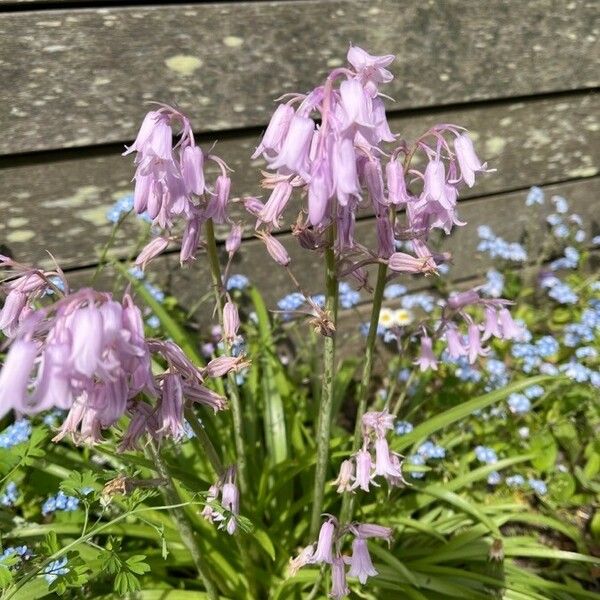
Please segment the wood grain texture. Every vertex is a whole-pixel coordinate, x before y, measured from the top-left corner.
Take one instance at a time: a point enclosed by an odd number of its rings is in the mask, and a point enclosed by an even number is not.
[[[0,169],[0,225],[0,243],[8,247],[15,257],[25,262],[47,259],[46,250],[51,251],[65,268],[95,263],[98,248],[109,238],[111,226],[106,219],[106,212],[116,199],[132,191],[132,160],[120,156],[116,147],[110,153],[52,162],[53,153],[48,161]],[[410,140],[436,122],[454,122],[470,128],[480,154],[498,171],[482,177],[473,189],[464,189],[464,196],[497,193],[512,189],[596,175],[600,164],[600,138],[599,134],[600,95],[581,94],[570,97],[514,103],[509,102],[483,108],[446,111],[423,115],[391,118],[392,128]],[[250,161],[249,157],[258,139],[258,134],[222,140],[216,149],[234,168],[234,195],[259,194],[260,161]],[[115,242],[116,254],[121,256],[129,250],[137,230],[136,225],[123,228]],[[237,209],[233,219],[244,219],[250,229],[253,224]],[[294,208],[290,206],[288,222],[293,220]]]
[[[469,223],[463,228],[455,228],[452,235],[443,239],[440,248],[453,254],[454,263],[450,271],[451,280],[465,280],[482,273],[491,265],[491,260],[476,252],[478,241],[477,226],[484,224],[491,226],[495,233],[510,241],[519,241],[527,226],[533,233],[533,243],[538,245],[546,228],[544,218],[532,219],[532,213],[523,211],[525,195],[522,191],[466,201],[459,216]],[[205,322],[211,318],[210,276],[206,257],[201,254],[192,268],[179,269],[177,256],[169,255],[156,260],[149,270],[149,279],[163,289],[175,295],[185,308],[194,312],[199,320]],[[248,240],[243,245],[242,250],[237,256],[231,272],[246,274],[263,293],[269,308],[276,309],[276,300],[293,290],[287,274],[270,260],[262,243],[257,240]],[[600,176],[585,181],[545,186],[546,203],[541,214],[547,214],[552,211],[551,195],[561,195],[568,199],[571,208],[583,218],[589,236],[600,234],[600,220],[597,209],[597,199],[600,192]],[[311,294],[322,292],[323,260],[321,255],[303,250],[290,235],[280,237],[292,258],[291,267],[306,292]],[[357,239],[367,244],[374,244],[376,232],[373,219],[364,219],[357,224]],[[79,270],[68,276],[73,286],[89,285],[92,270]],[[397,280],[413,288],[429,284],[431,280],[422,277],[412,278],[406,276]],[[112,289],[115,279],[107,269],[97,282],[104,289]],[[207,297],[207,301],[201,302],[202,297]]]
[[[397,79],[385,89],[400,110],[592,87],[598,85],[600,52],[596,0],[576,0],[566,3],[549,0],[486,2],[479,0],[432,0],[428,2],[387,0],[293,0],[282,2],[234,2],[163,6],[8,12],[0,18],[0,130],[0,155],[120,141],[132,138],[150,99],[175,103],[190,114],[199,131],[218,131],[264,124],[272,110],[274,98],[288,91],[304,91],[315,85],[329,68],[342,64],[350,41],[377,53],[394,53],[398,57],[392,68]]]

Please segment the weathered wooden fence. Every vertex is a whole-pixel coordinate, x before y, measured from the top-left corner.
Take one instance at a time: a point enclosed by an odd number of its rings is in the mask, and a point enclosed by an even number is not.
[[[308,89],[330,68],[342,63],[350,41],[377,53],[395,53],[394,81],[386,91],[396,100],[390,104],[392,129],[408,139],[435,122],[456,122],[470,128],[482,155],[499,170],[461,198],[461,216],[471,223],[449,239],[447,246],[455,254],[454,276],[462,280],[480,273],[486,264],[473,260],[477,224],[488,223],[499,233],[515,240],[524,226],[523,201],[527,187],[535,184],[568,197],[593,230],[599,226],[600,95],[600,27],[596,0],[545,0],[485,2],[478,0],[292,0],[272,2],[203,2],[154,5],[106,0],[0,1],[0,243],[22,262],[47,261],[46,249],[79,281],[85,283],[112,228],[104,215],[115,199],[131,191],[132,160],[119,156],[124,143],[132,139],[150,100],[175,103],[191,115],[203,145],[218,139],[219,153],[233,166],[236,194],[259,193],[257,165],[249,157],[274,106],[273,99],[284,92]],[[272,302],[290,288],[285,275],[271,266],[260,243],[250,239],[238,259],[235,272],[251,272]],[[189,270],[176,270],[176,256],[165,256],[154,267],[159,283],[176,287],[185,300],[192,302],[207,288],[204,260]],[[287,232],[280,239],[289,247],[300,279],[311,292],[321,288],[313,273],[319,258],[299,251]],[[116,239],[120,257],[131,251],[132,230],[125,228]],[[367,211],[357,226],[367,234],[375,230]]]

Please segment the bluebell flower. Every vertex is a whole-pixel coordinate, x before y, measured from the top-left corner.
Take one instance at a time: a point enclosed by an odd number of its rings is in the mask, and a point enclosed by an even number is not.
[[[525,202],[526,206],[540,205],[544,205],[544,192],[541,187],[536,186],[532,186],[529,191],[526,198]]]
[[[506,478],[506,484],[510,487],[521,487],[525,484],[525,480],[523,476],[519,474],[515,474],[517,475],[513,475]]]
[[[545,482],[541,480],[531,478],[527,481],[529,485],[534,492],[539,495],[545,495],[547,492],[547,487]]]
[[[402,296],[407,293],[407,289],[404,285],[398,284],[390,284],[385,287],[384,292],[384,298],[389,300],[398,298]]]
[[[59,577],[57,576],[65,575],[71,570],[66,566],[68,563],[68,559],[65,557],[63,557],[53,561],[47,565],[43,571],[44,577],[48,584],[52,583]]]
[[[427,441],[421,444],[417,450],[417,453],[422,456],[426,459],[440,459],[444,458],[446,454],[446,450],[441,446],[437,445],[430,441]]]
[[[529,399],[523,394],[517,393],[511,393],[508,398],[508,406],[511,413],[519,415],[524,414],[530,411],[531,407],[531,403]]]
[[[499,472],[495,471],[492,471],[488,476],[487,481],[488,485],[495,486],[501,483],[502,479],[502,477]]]
[[[568,204],[565,198],[561,196],[554,196],[553,195],[552,200],[555,205],[556,211],[561,214],[564,214],[568,212]]]
[[[536,399],[544,395],[544,390],[542,386],[537,384],[527,387],[523,392],[526,397],[531,400]]]
[[[226,286],[228,291],[237,290],[243,290],[248,287],[249,283],[248,279],[245,275],[239,274],[233,274],[228,278]]]
[[[30,421],[26,419],[19,419],[0,433],[0,448],[10,448],[24,442],[28,441],[30,437],[32,429]]]
[[[413,426],[410,422],[404,421],[397,421],[394,428],[396,435],[405,435],[413,431]]]
[[[484,446],[480,445],[475,448],[474,452],[476,457],[479,461],[483,463],[490,464],[496,463],[498,459],[495,451],[491,448]]]
[[[481,288],[481,291],[485,294],[491,297],[496,298],[500,297],[502,294],[504,286],[505,277],[501,273],[494,269],[488,270],[486,275],[487,281]]]
[[[42,514],[45,516],[58,510],[68,512],[76,511],[79,507],[79,499],[75,497],[66,495],[63,491],[59,491],[56,496],[51,496],[42,504]]]
[[[426,458],[419,454],[413,454],[408,457],[408,462],[413,465],[420,466],[425,465]],[[425,472],[411,472],[411,477],[415,479],[421,479],[425,476]]]
[[[14,506],[18,499],[19,493],[16,483],[10,481],[6,486],[3,492],[0,496],[0,505],[7,507]]]

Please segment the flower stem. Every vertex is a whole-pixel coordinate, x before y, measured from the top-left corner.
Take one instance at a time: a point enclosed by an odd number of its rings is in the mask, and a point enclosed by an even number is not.
[[[336,331],[334,330],[330,336],[325,337],[324,346],[324,363],[321,398],[317,429],[317,453],[314,486],[314,491],[310,532],[311,539],[315,539],[320,525],[324,497],[325,483],[328,463],[333,400],[335,348],[336,342]],[[333,224],[329,230],[329,244],[325,251],[326,271],[326,300],[325,309],[335,328],[337,323],[338,285],[336,270],[334,245],[335,233]]]
[[[202,449],[205,453],[211,465],[218,476],[222,475],[224,471],[223,465],[215,447],[206,432],[204,427],[198,418],[195,412],[191,406],[188,406],[185,410],[185,417],[196,437]]]
[[[239,392],[234,373],[229,373],[228,378],[228,394],[231,405],[234,429],[234,435],[237,458],[237,471],[240,488],[243,494],[247,494],[248,488],[245,447],[243,433],[244,426]],[[218,255],[213,223],[212,219],[208,219],[205,224],[206,248],[210,264],[217,309],[221,326],[223,326],[223,314],[224,298],[222,294],[223,283]]]
[[[377,278],[374,293],[370,322],[366,345],[365,358],[361,380],[357,396],[358,402],[353,443],[353,451],[358,451],[360,443],[362,428],[362,418],[366,410],[368,397],[369,385],[372,373],[374,353],[380,314],[383,298],[383,294],[386,281],[387,265],[381,263],[378,268]],[[343,499],[340,517],[340,523],[347,523],[352,517],[354,498],[351,494],[345,494]]]
[[[206,589],[207,594],[210,600],[218,600],[218,591],[214,584],[207,574],[207,566],[202,556],[200,547],[195,537],[191,523],[182,506],[176,506],[170,509],[171,514],[179,531],[182,541],[189,551],[196,570]],[[150,454],[158,474],[164,480],[163,489],[166,500],[170,505],[182,505],[182,500],[170,475],[167,466],[153,442],[150,442],[148,446]]]

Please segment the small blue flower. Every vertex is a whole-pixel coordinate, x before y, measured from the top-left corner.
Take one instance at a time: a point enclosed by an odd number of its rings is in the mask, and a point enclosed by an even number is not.
[[[56,496],[51,496],[42,504],[42,514],[45,516],[59,510],[67,512],[71,512],[77,510],[79,506],[79,499],[75,497],[66,495],[63,491],[59,491]]]
[[[555,213],[552,213],[546,217],[546,221],[550,226],[554,227],[560,224],[562,224],[563,220],[561,216]]]
[[[237,290],[243,290],[248,287],[249,283],[248,279],[245,275],[239,274],[233,274],[228,278],[226,287],[228,291]]]
[[[345,282],[341,282],[338,289],[340,306],[345,309],[349,309],[354,307],[360,302],[361,298],[360,293],[352,288],[349,284]]]
[[[497,462],[497,455],[495,451],[491,448],[479,445],[475,448],[474,452],[476,457],[480,462],[488,464],[492,464]]]
[[[486,240],[494,238],[494,235],[490,227],[486,225],[479,225],[477,231],[478,231],[478,235],[481,239]]]
[[[19,419],[0,433],[0,448],[9,448],[28,441],[32,430],[31,423],[26,419]]]
[[[510,393],[508,400],[508,406],[511,413],[518,415],[525,414],[530,411],[531,407],[531,403],[529,399],[524,394],[516,393]]]
[[[325,306],[326,299],[324,294],[317,294],[312,296],[311,295],[311,299],[314,304],[321,308],[324,308]]]
[[[3,506],[10,507],[14,505],[18,499],[19,492],[15,482],[9,482],[6,486],[3,493],[0,496],[0,504]]]
[[[536,384],[528,387],[523,392],[526,397],[531,400],[536,399],[544,395],[544,390],[542,386]]]
[[[142,268],[138,266],[134,266],[128,269],[129,274],[133,276],[135,279],[140,280],[144,279],[145,275],[145,274]]]
[[[513,475],[506,478],[506,484],[510,487],[521,487],[525,484],[525,480],[523,476],[519,474],[515,474],[517,475]]]
[[[584,230],[580,229],[575,234],[574,238],[577,243],[582,243],[585,241],[586,237],[586,233]]]
[[[556,339],[549,335],[545,335],[538,339],[535,343],[535,347],[537,351],[537,355],[544,358],[547,358],[556,354],[559,350],[559,343]]]
[[[145,283],[145,287],[153,298],[160,303],[164,302],[165,297],[165,293],[157,287],[149,283]]]
[[[596,236],[594,236],[591,241],[592,245],[596,246],[600,245],[600,235]]]
[[[502,477],[499,472],[495,471],[492,471],[488,476],[487,481],[488,485],[495,486],[501,483],[502,479]]]
[[[154,329],[158,329],[160,326],[160,319],[155,315],[151,315],[146,319],[146,323],[150,328]]]
[[[58,576],[65,575],[71,570],[66,566],[68,562],[67,557],[63,557],[54,561],[53,561],[47,565],[43,572],[45,579],[49,585],[54,582],[58,577]]]
[[[437,445],[430,441],[426,441],[417,449],[417,453],[422,456],[426,459],[440,459],[444,458],[446,454],[446,450],[441,446]]]
[[[583,346],[576,349],[575,353],[576,357],[580,359],[589,358],[597,358],[597,352],[595,348],[588,346]]]
[[[401,304],[404,309],[412,309],[416,307],[420,307],[424,312],[432,312],[435,306],[434,298],[428,294],[424,293],[417,293],[415,294],[407,295],[402,298]]]
[[[425,465],[426,460],[422,455],[418,454],[413,454],[408,457],[408,462],[413,465],[420,466]],[[425,476],[425,472],[411,472],[411,477],[415,479],[421,479]]]
[[[567,213],[569,208],[567,202],[565,198],[560,196],[555,196],[551,198],[554,204],[555,204],[556,210],[558,213],[563,214]]]
[[[388,300],[392,300],[395,298],[399,298],[405,295],[407,291],[406,287],[398,283],[390,283],[383,291],[383,297]]]
[[[529,191],[526,198],[525,202],[526,206],[540,205],[544,205],[544,193],[541,187],[536,186],[532,186]]]
[[[396,435],[405,435],[413,431],[413,426],[410,422],[404,421],[397,421],[394,428]]]
[[[541,480],[531,478],[527,481],[529,485],[534,492],[539,495],[545,495],[547,492],[547,487],[545,482]]]
[[[491,297],[496,298],[501,297],[504,285],[504,277],[501,273],[494,269],[488,270],[486,276],[488,281],[481,288],[482,292]]]

